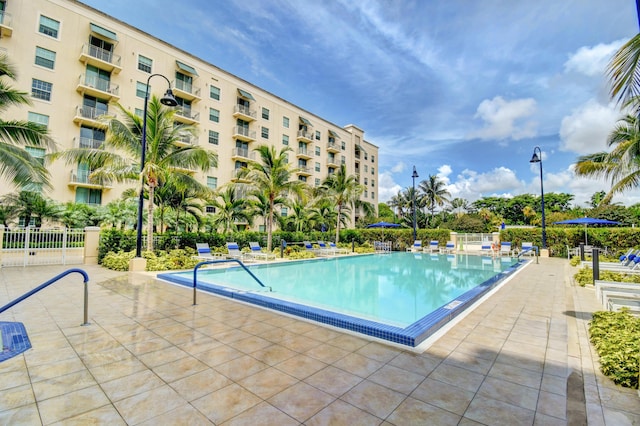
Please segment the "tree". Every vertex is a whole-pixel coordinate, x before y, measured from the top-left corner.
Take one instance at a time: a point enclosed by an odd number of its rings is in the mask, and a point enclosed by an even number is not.
[[[336,233],[336,243],[339,242],[340,225],[342,221],[345,208],[356,203],[364,190],[363,186],[359,184],[356,176],[347,174],[346,167],[343,163],[335,173],[329,175],[324,181],[321,186],[322,190],[326,195],[334,204],[337,210]]]
[[[23,224],[26,228],[31,225],[32,219],[35,226],[41,226],[43,219],[57,219],[59,209],[50,201],[44,198],[39,192],[31,191],[22,191],[18,193],[8,194],[2,197],[2,204],[6,205],[12,210],[14,215],[23,220]]]
[[[42,185],[50,187],[49,174],[41,159],[35,158],[24,147],[34,147],[38,149],[55,149],[55,145],[44,126],[27,121],[13,120],[7,121],[0,119],[0,175],[10,181],[17,187],[24,187],[28,185]],[[32,104],[27,93],[13,89],[2,77],[5,77],[12,80],[16,80],[16,73],[5,55],[0,55],[0,112],[6,111],[9,107],[27,105]]]
[[[609,78],[611,87],[610,94],[612,99],[616,99],[618,103],[628,106],[632,103],[638,104],[634,100],[640,96],[640,33],[639,33],[622,46],[613,56],[607,68],[607,74]]]
[[[260,161],[250,161],[246,169],[241,175],[251,182],[257,192],[264,194],[269,202],[267,221],[267,251],[272,251],[272,237],[274,218],[274,210],[278,199],[285,199],[289,194],[301,192],[302,182],[295,180],[290,180],[295,170],[289,167],[287,153],[292,149],[288,147],[283,148],[277,153],[275,146],[260,145],[255,150],[260,155]]]
[[[436,207],[441,206],[448,202],[450,194],[446,187],[445,182],[435,175],[430,175],[427,179],[420,182],[419,187],[423,194],[426,207],[429,209],[431,218],[430,222],[432,221]]]
[[[238,188],[233,185],[226,185],[211,204],[216,208],[216,212],[212,217],[210,222],[215,229],[224,233],[234,232],[238,230],[237,226],[238,222],[249,223],[249,204],[248,199],[238,196]]]
[[[103,149],[74,148],[58,154],[70,164],[85,163],[91,171],[90,177],[99,183],[138,180],[141,188],[146,188],[148,192],[147,237],[147,250],[152,250],[153,244],[154,193],[156,188],[168,180],[170,175],[177,188],[201,188],[204,192],[206,187],[199,182],[193,175],[196,171],[206,172],[209,168],[217,166],[217,154],[195,145],[185,146],[179,143],[183,136],[192,134],[196,131],[193,126],[175,123],[174,118],[175,110],[162,105],[157,97],[153,96],[148,105],[146,136],[146,151],[144,168],[140,174],[140,164],[131,160],[140,158],[142,143],[142,131],[143,119],[118,103],[118,109],[122,116],[122,121],[116,117],[106,117],[104,122],[108,123],[109,134]]]

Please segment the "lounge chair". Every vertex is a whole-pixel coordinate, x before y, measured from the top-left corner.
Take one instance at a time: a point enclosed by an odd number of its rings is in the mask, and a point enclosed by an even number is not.
[[[276,255],[273,253],[269,253],[262,250],[262,248],[258,242],[249,242],[249,244],[251,251],[250,255],[256,259],[269,260],[276,259]]]
[[[501,242],[500,251],[500,255],[503,256],[511,256],[512,252],[512,249],[511,242]]]
[[[236,259],[242,261],[249,261],[253,260],[250,254],[246,255],[240,249],[236,242],[228,242],[226,244],[228,253],[226,258],[232,259]]]
[[[319,249],[314,247],[312,243],[309,241],[303,241],[304,246],[306,250],[306,251],[311,252],[318,256],[328,254]]]
[[[437,240],[431,240],[428,248],[425,248],[424,251],[427,251],[431,253],[435,253],[439,252],[439,241]]]
[[[493,255],[493,248],[491,242],[486,242],[486,241],[482,243],[481,248],[481,253],[487,255]]]
[[[412,252],[419,252],[423,251],[422,242],[421,240],[415,240],[413,245],[410,250]]]
[[[521,250],[520,255],[523,256],[534,256],[536,253],[532,242],[522,242],[521,245]]]
[[[330,255],[334,255],[336,254],[332,249],[331,251],[330,247],[323,241],[318,240],[317,243],[319,247],[319,249],[317,249],[320,254]]]
[[[454,252],[456,248],[454,243],[452,242],[454,241],[448,241],[445,246],[441,251],[443,253],[448,253],[450,254]]]
[[[347,254],[349,251],[347,249],[338,247],[335,242],[329,242],[329,249],[333,251],[338,254]],[[388,247],[388,245],[391,243],[386,243]],[[390,251],[390,249],[387,249],[387,251]]]
[[[208,243],[196,243],[197,255],[193,257],[204,260],[212,260],[221,259],[222,255],[218,253],[212,253]]]

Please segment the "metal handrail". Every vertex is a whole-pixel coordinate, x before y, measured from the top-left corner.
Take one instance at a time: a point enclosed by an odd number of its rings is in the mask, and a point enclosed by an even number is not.
[[[272,291],[272,288],[263,284],[240,260],[236,259],[222,259],[220,260],[209,260],[200,262],[194,267],[193,278],[193,305],[196,305],[197,273],[198,269],[202,266],[209,264],[225,263],[230,262],[235,262],[239,264],[259,285]]]
[[[88,275],[83,269],[73,268],[63,272],[23,295],[0,308],[0,314],[36,293],[52,284],[69,274],[76,272],[84,276],[84,323],[81,325],[88,325],[88,283],[89,279]]]

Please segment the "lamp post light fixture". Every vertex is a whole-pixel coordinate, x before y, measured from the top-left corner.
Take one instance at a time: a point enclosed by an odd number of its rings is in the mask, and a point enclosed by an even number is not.
[[[141,145],[140,188],[137,217],[137,225],[136,254],[136,258],[141,258],[142,244],[143,209],[144,199],[144,174],[146,151],[146,136],[147,114],[150,82],[151,78],[158,76],[164,78],[167,82],[169,86],[164,95],[160,100],[161,104],[171,107],[176,107],[178,103],[175,98],[171,89],[171,84],[168,78],[161,74],[151,74],[147,80],[144,102],[143,119]]]
[[[542,248],[546,249],[547,246],[546,241],[546,234],[545,211],[544,195],[543,182],[543,175],[542,156],[541,149],[537,146],[536,146],[532,157],[530,163],[540,163],[540,175],[541,197],[542,221]]]
[[[419,176],[414,165],[413,167],[413,171],[412,175],[413,185],[412,199],[413,217],[413,234],[414,242],[417,238],[416,223],[416,206],[415,185],[415,179],[419,177]]]

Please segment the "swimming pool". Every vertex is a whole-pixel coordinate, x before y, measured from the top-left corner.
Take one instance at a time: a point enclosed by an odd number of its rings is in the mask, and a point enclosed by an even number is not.
[[[498,258],[460,254],[459,255],[395,253],[323,258],[297,262],[269,263],[249,266],[252,273],[273,290],[263,289],[241,268],[236,266],[224,269],[198,269],[198,288],[244,301],[405,345],[415,346],[432,334],[515,270],[521,263],[515,258]],[[191,287],[193,283],[193,271],[159,274],[157,278]]]

